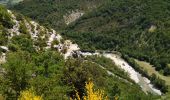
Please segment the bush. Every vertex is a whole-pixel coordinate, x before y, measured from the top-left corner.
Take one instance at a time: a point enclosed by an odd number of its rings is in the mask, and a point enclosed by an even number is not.
[[[7,30],[3,27],[1,28],[0,29],[0,44],[1,46],[5,46],[7,44],[8,40],[8,34]],[[1,27],[1,26],[0,25],[0,27]]]
[[[77,91],[76,95],[76,99],[74,100],[109,100],[107,96],[105,96],[104,91],[99,89],[97,90],[98,91],[94,90],[94,85],[92,81],[88,81],[90,82],[87,82],[85,86],[86,90],[85,94],[86,92],[86,95],[81,98],[80,97]],[[116,98],[115,100],[117,100]]]
[[[7,9],[3,8],[5,7],[0,6],[0,24],[1,24],[5,27],[10,29],[11,28],[13,27],[14,23],[12,20],[11,16],[7,11]]]
[[[164,69],[164,75],[166,76],[170,75],[170,67],[167,65]]]
[[[20,98],[19,96],[18,100],[43,100],[42,97],[43,96],[39,96],[35,95],[35,93],[33,89],[27,89],[29,90],[25,90],[20,93]]]
[[[29,34],[28,29],[26,26],[24,21],[21,21],[20,23],[19,32],[25,34]]]
[[[165,81],[161,79],[154,74],[153,73],[150,77],[151,83],[156,87],[162,91],[164,93],[168,92],[168,87],[165,83]]]
[[[8,45],[9,50],[13,52],[15,52],[19,49],[17,45],[11,43],[11,44]]]

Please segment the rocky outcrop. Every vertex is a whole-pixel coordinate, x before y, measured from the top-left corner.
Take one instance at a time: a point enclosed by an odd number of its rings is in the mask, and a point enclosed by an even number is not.
[[[73,22],[77,20],[79,18],[84,15],[84,12],[77,10],[76,11],[72,11],[67,14],[68,15],[63,16],[65,23],[68,25]]]

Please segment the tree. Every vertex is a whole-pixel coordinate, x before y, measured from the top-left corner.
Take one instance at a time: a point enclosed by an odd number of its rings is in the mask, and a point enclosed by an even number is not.
[[[7,9],[3,8],[5,7],[0,6],[0,26],[1,24],[5,27],[8,28],[12,28],[14,24],[14,22],[12,20],[11,16],[7,11]]]
[[[88,94],[82,98],[85,100],[108,100],[107,96],[104,96],[104,91],[99,89],[98,91],[95,91],[93,88],[94,85],[92,81],[88,81],[90,82],[87,82],[85,86],[86,90],[86,94]]]
[[[4,87],[4,95],[8,98],[13,98],[13,99],[18,97],[21,91],[25,89],[29,86],[28,81],[30,79],[31,75],[31,69],[33,65],[32,64],[30,61],[31,61],[31,59],[30,55],[26,52],[18,51],[20,52],[10,53],[8,54],[7,59],[7,63],[3,65],[3,69],[4,67],[5,69],[6,74],[4,75],[2,83],[0,83],[0,85]]]
[[[120,97],[121,91],[118,86],[119,85],[115,84],[112,89],[111,94],[112,94],[114,99],[118,99],[119,95]]]
[[[170,75],[170,67],[168,66],[164,68],[164,75],[167,75],[165,76]]]

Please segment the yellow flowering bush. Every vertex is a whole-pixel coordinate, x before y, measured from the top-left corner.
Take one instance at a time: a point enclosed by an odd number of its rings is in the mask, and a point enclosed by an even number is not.
[[[103,90],[99,90],[99,88],[96,92],[93,88],[94,85],[92,81],[90,81],[86,83],[86,87],[85,85],[87,95],[82,98],[82,100],[108,100],[108,97],[104,95],[104,91]],[[78,94],[77,90],[76,93],[76,99],[74,100],[81,100],[79,95]]]
[[[22,91],[19,98],[17,99],[20,100],[43,100],[42,97],[43,96],[36,96],[33,90],[34,89],[27,89],[29,90]]]
[[[85,96],[84,95],[83,100],[108,100],[107,96],[104,96],[104,91],[103,90],[99,90],[95,91],[93,88],[94,85],[92,81],[87,82],[89,83],[86,83],[85,89],[86,87],[87,96]]]

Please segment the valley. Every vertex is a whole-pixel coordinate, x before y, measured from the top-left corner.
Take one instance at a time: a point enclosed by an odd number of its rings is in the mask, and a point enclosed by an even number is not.
[[[96,63],[92,63],[92,60],[84,60],[86,55],[94,55],[89,52],[84,52],[82,57],[74,58],[74,52],[80,50],[79,46],[70,40],[64,40],[60,34],[54,30],[45,27],[40,25],[36,22],[32,21],[28,18],[16,13],[10,11],[2,7],[0,8],[1,16],[6,19],[1,20],[1,34],[0,45],[1,43],[0,49],[1,53],[0,76],[0,93],[3,97],[8,98],[18,98],[17,92],[21,91],[20,88],[20,84],[24,85],[23,88],[24,89],[31,86],[35,88],[36,91],[40,91],[41,94],[46,95],[44,98],[49,99],[56,98],[56,96],[62,99],[72,95],[65,96],[66,93],[71,93],[68,88],[72,88],[72,91],[75,91],[72,86],[72,85],[77,86],[81,85],[82,89],[85,83],[82,79],[87,81],[90,76],[98,87],[105,89],[107,92],[110,98],[116,94],[112,94],[112,87],[119,83],[119,87],[122,94],[121,98],[135,99],[137,95],[133,95],[134,91],[138,91],[139,94],[138,97],[152,98],[156,98],[160,97],[156,95],[147,94],[141,90],[141,87],[136,83],[128,76],[127,72],[125,72],[111,61],[110,64],[106,62],[103,66],[108,65],[109,69],[113,69],[109,71],[102,68],[100,64]],[[69,80],[72,78],[79,78],[76,80],[70,80],[76,82],[71,85],[65,80]],[[127,90],[130,92],[123,91],[124,87],[133,87]],[[68,70],[68,68],[74,66],[75,71]],[[111,59],[101,58],[100,57],[97,59],[106,59],[107,62]],[[71,76],[69,75],[77,73],[78,76]],[[86,71],[77,70],[78,67],[82,69]],[[78,85],[73,85],[78,83],[77,82],[81,83]],[[13,92],[5,90],[10,90],[11,88]],[[83,76],[80,79],[79,75]],[[130,83],[127,84],[127,79]],[[50,92],[50,95],[45,92]],[[146,91],[151,92],[150,89]],[[57,96],[59,92],[61,95]],[[77,89],[81,89],[79,86]],[[101,79],[103,80],[101,84]],[[132,95],[127,94],[131,93]],[[113,74],[117,74],[116,76]],[[82,94],[81,90],[79,90]],[[153,93],[157,93],[152,91]],[[49,87],[46,89],[44,88]],[[60,83],[61,81],[62,85]]]
[[[28,0],[20,1],[16,0],[10,2],[5,0],[0,2],[7,6],[7,10],[4,6],[0,6],[0,99],[18,99],[22,97],[22,93],[26,92],[30,92],[30,96],[36,94],[39,99],[37,100],[55,100],[56,98],[60,100],[68,100],[68,98],[77,100],[82,99],[89,95],[87,86],[91,81],[94,86],[94,90],[101,90],[103,94],[98,93],[103,96],[92,97],[93,99],[99,97],[103,100],[168,100],[170,97],[170,50],[169,18],[170,10],[169,11],[170,3],[168,0],[126,0],[93,0],[89,1],[83,0]]]

